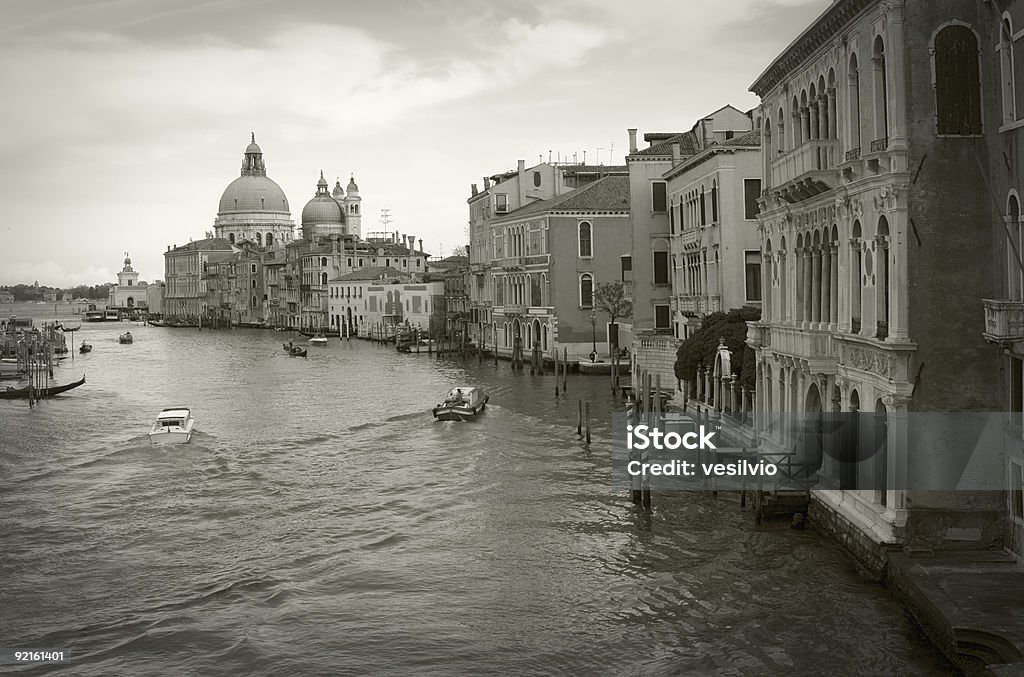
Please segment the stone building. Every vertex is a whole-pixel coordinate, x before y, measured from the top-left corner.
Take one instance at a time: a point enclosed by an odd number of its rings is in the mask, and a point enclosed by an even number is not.
[[[493,237],[492,222],[534,202],[553,199],[571,191],[590,184],[606,176],[625,176],[625,166],[612,166],[543,162],[527,168],[524,160],[519,160],[516,170],[484,177],[482,192],[475,183],[471,185],[471,194],[467,201],[469,208],[470,242],[469,246],[470,274],[466,290],[469,304],[469,339],[479,345],[493,345],[495,328],[493,313],[494,301],[491,274],[493,259]]]
[[[660,377],[664,389],[676,384],[673,366],[684,329],[679,314],[699,297],[705,302],[696,315],[722,309],[720,295],[705,295],[695,279],[683,306],[677,295],[673,311],[673,281],[688,264],[692,273],[706,279],[709,265],[698,252],[690,252],[699,260],[689,261],[679,254],[672,260],[673,237],[681,228],[681,218],[701,200],[709,211],[713,185],[699,183],[686,191],[676,190],[670,200],[667,177],[671,177],[678,189],[677,168],[713,145],[728,142],[752,130],[752,121],[749,115],[731,106],[724,106],[697,121],[687,132],[653,132],[643,135],[648,148],[639,149],[636,129],[629,129],[629,153],[626,158],[630,183],[630,223],[632,235],[631,249],[624,250],[621,263],[621,279],[633,303],[631,324],[632,342],[632,371],[634,378],[643,370]]]
[[[1005,412],[1007,428],[1016,439],[1021,439],[1024,420],[1024,258],[1024,220],[1021,207],[1024,193],[1021,171],[1024,163],[1024,84],[1017,85],[1016,73],[1024,71],[1024,44],[1018,46],[1024,21],[1024,2],[1004,0],[991,4],[991,13],[984,18],[990,34],[988,43],[981,43],[996,57],[994,66],[983,81],[984,104],[999,117],[991,122],[996,132],[990,139],[988,173],[992,190],[1001,212],[995,225],[996,241],[994,267],[998,274],[992,293],[983,300],[985,319],[984,336],[991,344],[1002,373],[998,388],[1003,401],[1000,411]],[[1006,548],[1020,561],[1024,562],[1024,456],[1019,445],[1008,445],[1005,462],[1007,499]]]
[[[207,238],[179,246],[169,246],[164,254],[165,270],[164,316],[177,319],[198,322],[200,318],[211,318],[211,309],[217,309],[223,301],[211,302],[207,294],[207,268],[209,263],[220,263],[227,260],[237,249],[225,238]]]
[[[381,334],[394,335],[395,328],[401,326],[421,330],[424,335],[436,336],[445,323],[444,281],[425,282],[389,266],[375,266],[349,273],[328,282],[328,300],[333,326],[342,327],[342,334],[368,337]]]
[[[490,327],[486,327],[484,341],[503,354],[511,354],[517,337],[521,339],[524,351],[531,351],[537,343],[543,354],[552,357],[555,348],[566,348],[573,357],[586,358],[596,346],[598,354],[606,354],[609,341],[607,319],[596,315],[594,293],[597,283],[620,280],[621,253],[630,249],[629,214],[629,179],[624,176],[607,176],[550,200],[538,200],[489,221],[490,234],[488,272],[489,296],[493,301]]]
[[[271,247],[276,244],[289,242],[293,239],[294,226],[285,194],[278,184],[268,177],[261,148],[255,142],[253,133],[251,143],[245,148],[240,176],[231,182],[223,192],[214,224],[214,237],[227,240],[231,244],[243,238],[262,246]]]
[[[130,258],[126,252],[122,270],[118,274],[118,280],[117,284],[109,288],[108,293],[107,308],[131,313],[139,309],[143,310],[147,309],[148,301],[146,293],[147,283],[139,281],[139,273],[134,271]]]
[[[898,545],[940,548],[984,548],[1002,541],[1004,497],[1002,492],[954,492],[964,450],[956,444],[956,416],[934,418],[927,435],[910,433],[914,418],[925,412],[996,411],[1002,404],[994,385],[1002,379],[997,358],[981,337],[980,299],[991,292],[996,213],[982,169],[990,163],[986,144],[1000,124],[998,107],[982,105],[992,94],[989,52],[998,22],[987,3],[845,0],[831,4],[755,81],[750,89],[760,97],[764,182],[760,216],[763,310],[761,322],[751,323],[747,344],[758,352],[757,425],[762,453],[783,453],[816,472],[810,519],[835,534],[874,571],[884,566],[886,548]],[[914,491],[923,485],[951,490]]]

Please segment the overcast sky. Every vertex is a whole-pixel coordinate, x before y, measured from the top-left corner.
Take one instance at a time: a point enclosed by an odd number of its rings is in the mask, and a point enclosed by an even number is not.
[[[114,281],[126,249],[144,280],[163,279],[163,251],[210,231],[222,191],[237,176],[251,130],[262,148],[269,176],[285,190],[296,223],[322,169],[331,184],[354,174],[363,198],[363,233],[379,229],[380,209],[391,209],[392,229],[423,238],[426,250],[437,255],[465,242],[469,186],[487,175],[515,168],[518,158],[534,165],[549,152],[610,164],[622,164],[629,126],[644,132],[688,130],[697,118],[729,103],[745,111],[758,103],[747,88],[775,56],[829,4],[829,0],[646,0],[642,2],[563,0],[496,2],[480,0],[403,0],[388,2],[197,0],[6,0],[0,7],[0,173],[5,205],[0,250],[0,283],[34,282],[56,286]]]

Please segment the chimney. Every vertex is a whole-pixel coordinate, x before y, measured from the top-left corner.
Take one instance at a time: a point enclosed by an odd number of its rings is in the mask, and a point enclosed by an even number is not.
[[[522,174],[525,170],[525,160],[521,159],[519,161],[518,159],[517,169],[518,173]]]
[[[631,154],[637,152],[637,129],[631,128],[627,130],[629,138],[629,151]]]
[[[422,251],[423,251],[423,240],[421,237],[419,240],[419,250]]]
[[[490,180],[487,176],[483,178],[484,186],[484,190],[486,191],[490,189]]]
[[[477,184],[473,183],[475,184],[471,184],[471,196],[475,196],[479,193]]]
[[[672,161],[674,165],[679,163],[681,160],[681,150],[679,142],[672,142],[671,147]]]

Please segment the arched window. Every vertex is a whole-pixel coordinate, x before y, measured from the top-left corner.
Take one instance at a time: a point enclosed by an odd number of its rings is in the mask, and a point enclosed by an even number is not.
[[[255,289],[257,286],[257,281],[256,279],[252,279],[251,282],[251,288]]]
[[[934,66],[936,99],[937,133],[941,135],[973,135],[981,133],[981,87],[979,71],[979,59],[977,38],[971,29],[962,25],[948,25],[936,35],[934,43]]]
[[[328,281],[328,274],[325,272],[321,274],[321,283],[322,285],[326,285]]]
[[[591,223],[585,221],[579,223],[578,228],[579,252],[580,257],[588,258],[593,256],[592,239],[592,228]]]
[[[885,56],[884,43],[881,36],[876,36],[873,48],[874,105],[875,139],[884,143],[888,136],[887,105],[886,60]],[[872,148],[872,150],[884,150],[884,148]]]
[[[265,237],[265,243],[267,247],[271,247],[273,244],[274,238],[272,233],[268,232]]]
[[[233,245],[234,243],[235,245],[235,236],[232,232],[228,237],[229,243]]]
[[[1019,201],[1015,194],[1011,194],[1008,201],[1006,218],[1008,231],[1012,240],[1008,249],[1008,285],[1009,299],[1017,301],[1024,299],[1024,272],[1021,267],[1021,257],[1024,253],[1024,231],[1021,226]]]
[[[878,257],[876,275],[876,315],[878,324],[875,338],[883,339],[887,337],[889,332],[890,304],[889,257],[889,226],[885,216],[881,216],[877,225],[876,242],[876,249]]]
[[[851,317],[852,333],[860,333],[861,327],[861,307],[863,283],[861,239],[862,234],[860,221],[854,221],[852,235],[850,268],[851,280]]]
[[[251,306],[254,310],[257,306],[257,298],[254,294],[251,298]]]
[[[581,308],[589,309],[593,307],[593,276],[589,274],[583,274],[580,278],[580,304]]]
[[[262,234],[258,232],[256,234],[256,244],[262,246]]]
[[[856,54],[851,54],[848,72],[849,102],[850,150],[859,153],[862,147],[860,101],[860,77],[858,61]]]
[[[712,215],[712,222],[717,223],[719,219],[719,213],[717,181],[713,180],[711,193]]]
[[[787,150],[785,140],[785,120],[783,108],[780,107],[778,113],[777,126],[778,124],[778,141],[777,146],[779,155]]]
[[[326,267],[328,265],[326,257],[321,257],[320,264],[322,267]]]
[[[1000,57],[1000,70],[1002,86],[1002,106],[1004,123],[1016,121],[1015,80],[1013,45],[1013,34],[1011,18],[1008,13],[1004,13],[1001,23],[999,47]]]

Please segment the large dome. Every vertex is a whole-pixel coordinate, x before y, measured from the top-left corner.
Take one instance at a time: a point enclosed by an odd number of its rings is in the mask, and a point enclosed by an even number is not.
[[[264,175],[254,174],[247,174],[236,178],[225,190],[220,200],[219,209],[219,214],[247,212],[271,212],[289,214],[289,207],[287,199],[283,191],[276,182]]]
[[[329,196],[318,195],[310,200],[303,208],[301,218],[302,225],[336,225],[345,223],[344,212],[341,206],[336,200]]]

